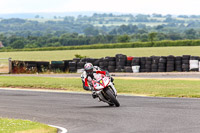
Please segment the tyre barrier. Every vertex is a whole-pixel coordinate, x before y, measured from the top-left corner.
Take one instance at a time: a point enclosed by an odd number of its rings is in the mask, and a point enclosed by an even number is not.
[[[80,72],[80,70],[83,70],[85,63],[91,63],[95,66],[99,66],[102,69],[111,72],[125,72],[129,73],[146,72],[171,72],[175,71],[179,72],[198,71],[200,71],[200,57],[198,56],[182,55],[184,56],[175,56],[171,55],[167,56],[160,56],[140,57],[136,57],[128,56],[121,54],[116,54],[115,57],[110,57],[108,56],[104,58],[95,59],[93,58],[82,58],[84,59],[75,58],[71,60],[55,61],[48,62],[26,61],[12,61],[12,72],[15,73],[27,73],[44,72],[48,71],[59,72],[68,72],[73,73]]]
[[[158,68],[159,58],[158,56],[152,56],[152,62],[151,69],[152,67],[151,72],[158,72]]]
[[[181,56],[177,56],[176,58],[175,56],[175,71],[180,72],[182,72],[182,57]]]
[[[55,72],[63,72],[65,68],[65,66],[64,61],[51,61],[50,67],[50,71]]]
[[[12,66],[12,73],[32,73],[43,72],[47,72],[50,68],[50,63],[46,61],[22,61],[15,60],[11,62]]]

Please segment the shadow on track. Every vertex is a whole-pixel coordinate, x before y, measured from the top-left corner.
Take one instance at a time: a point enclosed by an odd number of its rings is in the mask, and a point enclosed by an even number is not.
[[[76,107],[79,108],[117,108],[115,106],[111,106],[107,105],[108,106],[104,105],[106,106],[86,106]]]

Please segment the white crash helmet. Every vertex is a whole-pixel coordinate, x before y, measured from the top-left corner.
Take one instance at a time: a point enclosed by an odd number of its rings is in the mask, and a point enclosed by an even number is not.
[[[92,63],[87,63],[84,65],[84,69],[88,75],[92,75],[93,74],[93,70],[94,66],[93,67]]]

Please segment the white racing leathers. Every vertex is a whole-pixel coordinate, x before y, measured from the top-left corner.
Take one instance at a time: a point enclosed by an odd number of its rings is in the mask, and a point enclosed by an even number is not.
[[[85,70],[81,75],[82,82],[83,84],[83,88],[86,90],[91,90],[91,88],[85,85],[85,81],[87,77],[88,79],[88,76]],[[94,72],[97,71],[102,71],[102,69],[100,67],[96,66],[95,65],[93,70]],[[90,77],[91,78],[90,76],[88,82],[89,81],[91,80]]]

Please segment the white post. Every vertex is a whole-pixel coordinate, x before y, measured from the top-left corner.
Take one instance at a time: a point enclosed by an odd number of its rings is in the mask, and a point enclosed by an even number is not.
[[[12,73],[12,60],[11,59],[13,58],[8,58],[9,70],[9,74]]]

